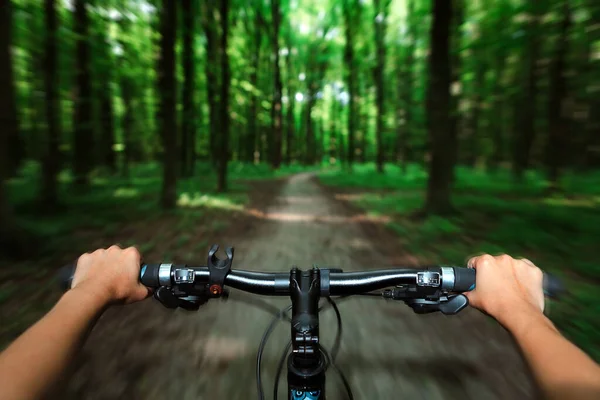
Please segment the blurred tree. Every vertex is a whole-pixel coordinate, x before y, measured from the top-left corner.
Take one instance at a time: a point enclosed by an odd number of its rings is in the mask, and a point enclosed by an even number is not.
[[[14,144],[14,138],[18,133],[18,126],[15,101],[11,47],[12,19],[12,8],[9,1],[2,7],[0,7],[0,125],[3,129],[0,129],[0,247],[6,248],[15,227],[15,223],[10,205],[9,205],[5,188],[5,180],[9,176],[13,166],[10,157],[10,153],[15,149],[10,145]]]
[[[343,10],[345,26],[345,41],[344,62],[346,66],[346,83],[348,90],[348,158],[347,156],[349,170],[351,171],[356,150],[355,147],[355,127],[357,108],[356,110],[357,74],[357,68],[355,60],[354,51],[356,31],[359,27],[358,23],[361,11],[361,4],[359,0],[343,0]]]
[[[95,17],[98,21],[94,37],[94,45],[98,47],[98,51],[93,60],[96,68],[93,72],[97,75],[96,86],[97,98],[100,104],[99,121],[100,133],[98,141],[99,164],[107,167],[111,173],[115,173],[117,169],[116,157],[114,148],[115,144],[115,128],[112,83],[114,81],[115,67],[113,56],[113,51],[109,37],[110,27],[112,22],[109,16],[102,15]],[[126,67],[122,67],[118,70],[123,71],[127,71]],[[126,18],[121,15],[121,19]]]
[[[134,105],[135,73],[132,60],[134,56],[134,48],[131,40],[133,24],[128,13],[122,13],[119,18],[119,44],[121,47],[121,54],[119,57],[119,81],[122,104],[122,113],[121,124],[123,149],[121,153],[121,171],[124,176],[129,176],[130,167],[133,157],[135,143],[134,130],[134,115],[135,109]]]
[[[288,102],[286,113],[286,140],[285,163],[289,165],[292,161],[293,157],[293,153],[295,129],[295,97],[296,95],[294,81],[295,83],[294,64],[292,60],[292,55],[294,48],[291,23],[288,23],[287,36],[287,48],[286,65],[287,79],[286,86]]]
[[[177,7],[176,2],[169,0],[163,0],[159,9],[160,15],[160,56],[158,62],[158,86],[160,102],[158,117],[163,148],[163,178],[161,200],[162,208],[170,209],[175,207],[177,198],[176,189],[177,175],[177,152],[176,99],[175,64],[175,46],[177,19],[176,11]]]
[[[209,155],[214,165],[217,165],[218,159],[218,142],[220,113],[219,108],[220,103],[218,90],[219,86],[218,65],[219,56],[217,44],[217,22],[215,18],[217,0],[201,1],[201,20],[206,39],[205,44],[206,53],[205,70],[206,78],[207,100],[209,108]]]
[[[188,177],[193,175],[195,158],[196,136],[195,118],[197,110],[194,100],[195,83],[194,79],[195,75],[194,62],[194,26],[195,6],[191,0],[182,0],[181,4],[182,8],[183,30],[183,46],[182,65],[184,77],[183,90],[183,108],[181,122],[181,176]]]
[[[465,5],[463,0],[455,0],[452,18],[451,31],[451,85],[450,108],[451,116],[449,129],[452,131],[451,136],[458,139],[458,130],[461,117],[459,108],[462,89],[461,55],[463,51],[462,46],[462,30],[464,22]],[[459,140],[454,140],[455,147],[451,150],[453,157],[453,164],[457,163]],[[454,173],[451,178],[454,179]]]
[[[571,8],[568,0],[562,0],[560,10],[561,17],[559,20],[559,36],[555,48],[555,52],[550,70],[550,82],[548,108],[548,119],[549,123],[547,144],[546,151],[546,163],[551,189],[556,189],[558,185],[559,175],[563,162],[566,158],[567,144],[565,140],[569,134],[569,118],[570,112],[567,85],[565,74],[569,35],[569,31],[571,24]]]
[[[525,75],[524,86],[524,90],[518,103],[517,116],[519,122],[515,133],[513,171],[516,179],[521,181],[524,171],[530,166],[530,159],[531,151],[534,141],[536,128],[535,125],[537,113],[536,114],[538,95],[538,80],[539,76],[538,69],[540,20],[543,13],[543,6],[542,2],[527,2],[528,19],[526,31],[527,39],[527,45],[524,57]]]
[[[271,0],[272,24],[272,40],[274,63],[274,68],[273,72],[274,86],[273,98],[271,107],[272,109],[272,132],[271,159],[271,164],[273,168],[278,169],[281,163],[282,129],[282,84],[279,60],[280,60],[279,51],[280,53],[279,39],[281,20],[281,13],[280,0]]]
[[[404,56],[401,55],[399,62],[400,74],[398,81],[398,95],[397,118],[398,126],[397,141],[396,146],[398,155],[401,161],[402,167],[405,172],[408,163],[413,161],[411,147],[413,124],[413,107],[414,75],[413,71],[414,67],[414,56],[417,38],[415,27],[415,10],[414,6],[415,0],[407,0],[407,13],[405,18],[406,30],[406,46],[404,46]]]
[[[451,211],[450,190],[454,165],[452,152],[447,149],[454,149],[456,137],[453,136],[453,131],[446,129],[450,123],[450,85],[451,71],[449,45],[450,27],[453,1],[449,0],[433,0],[431,36],[431,48],[429,58],[429,82],[427,90],[427,110],[431,151],[431,156],[425,208],[426,212],[436,214],[443,214]]]
[[[46,111],[47,131],[44,141],[45,145],[43,150],[42,161],[43,166],[42,171],[42,182],[40,196],[40,201],[49,209],[55,208],[58,202],[57,185],[57,177],[60,167],[60,155],[59,151],[60,137],[60,106],[58,89],[57,58],[57,36],[58,26],[55,0],[45,0],[44,4],[45,14],[46,34],[44,67],[45,99]]]
[[[221,27],[221,35],[219,44],[220,64],[221,75],[220,84],[220,97],[219,140],[218,155],[219,157],[217,170],[218,174],[217,191],[222,192],[227,190],[227,167],[229,159],[229,124],[230,126],[229,103],[230,71],[228,51],[229,19],[229,0],[220,0],[219,9],[220,13],[219,15]]]
[[[89,174],[93,166],[93,129],[92,96],[90,66],[89,30],[88,5],[87,0],[74,0],[75,11],[74,16],[74,31],[76,39],[76,52],[75,67],[76,85],[74,95],[74,118],[73,122],[74,128],[73,164],[74,184],[78,189],[86,189],[89,185]]]
[[[384,119],[385,110],[384,103],[384,79],[385,57],[385,38],[389,5],[391,0],[381,0],[374,0],[375,15],[374,22],[375,41],[376,53],[376,65],[373,72],[376,92],[376,102],[375,102],[377,114],[376,119],[376,145],[377,149],[376,162],[378,172],[384,173],[384,156],[383,141]]]

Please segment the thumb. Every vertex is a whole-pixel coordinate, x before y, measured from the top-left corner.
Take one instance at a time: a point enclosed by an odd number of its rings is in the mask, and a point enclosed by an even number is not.
[[[476,289],[472,290],[474,291],[463,292],[462,294],[466,296],[469,302],[469,304],[476,307],[478,303],[477,301],[478,295],[477,297]]]

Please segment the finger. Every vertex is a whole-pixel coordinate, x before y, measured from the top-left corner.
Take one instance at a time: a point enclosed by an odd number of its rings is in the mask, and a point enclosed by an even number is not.
[[[526,258],[520,258],[519,261],[521,261],[530,266],[535,267],[537,266],[533,263],[533,262]]]
[[[478,258],[478,256],[474,256],[476,257],[472,257],[468,260],[467,265],[468,268],[475,268],[475,264]]]
[[[477,296],[476,289],[472,290],[474,291],[463,292],[462,294],[466,296],[470,304],[476,304],[477,300]]]

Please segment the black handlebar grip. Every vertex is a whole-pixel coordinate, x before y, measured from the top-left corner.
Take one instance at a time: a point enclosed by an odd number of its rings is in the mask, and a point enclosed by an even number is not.
[[[160,264],[142,264],[140,274],[140,281],[147,287],[155,288],[159,286],[159,276],[158,276]],[[76,267],[76,264],[69,264],[60,269],[57,275],[60,286],[63,291],[70,290]]]
[[[471,268],[464,268],[456,267],[454,270],[455,276],[454,291],[459,292],[463,292],[472,290],[475,288],[476,278],[476,270]],[[544,272],[543,279],[543,289],[546,296],[553,298],[558,298],[567,290],[561,280],[555,276]]]
[[[140,280],[142,284],[148,287],[152,288],[156,288],[160,286],[159,279],[159,272],[160,264],[143,264],[141,267],[140,276]]]
[[[543,279],[543,286],[544,294],[549,297],[554,298],[559,298],[566,290],[564,283],[560,279],[553,275],[544,272]]]
[[[76,267],[76,264],[70,264],[61,268],[58,273],[58,279],[62,290],[65,291],[70,290]]]
[[[459,292],[463,292],[475,289],[476,275],[475,269],[470,268],[466,268],[454,267],[454,291]]]

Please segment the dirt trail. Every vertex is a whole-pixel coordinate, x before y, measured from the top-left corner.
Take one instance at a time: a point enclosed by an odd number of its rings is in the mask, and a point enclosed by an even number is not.
[[[109,310],[96,327],[67,387],[67,397],[75,399],[256,399],[255,360],[258,344],[271,317],[263,311],[247,304],[248,295],[234,292],[228,302],[215,301],[196,313],[167,310],[153,300],[133,306]],[[402,303],[392,303],[372,298],[351,298],[339,303],[344,325],[343,339],[337,363],[350,380],[356,399],[505,399],[525,399],[534,397],[534,389],[519,354],[509,336],[495,323],[474,310],[469,309],[454,317],[439,315],[416,315]],[[230,243],[236,246],[234,268],[285,271],[293,264],[308,269],[313,264],[342,267],[347,271],[360,269],[388,267],[403,261],[415,262],[395,248],[393,236],[385,233],[373,240],[372,229],[365,229],[363,219],[321,189],[310,175],[296,175],[288,180],[269,209],[253,211],[257,226],[250,237],[232,237]],[[289,328],[282,324],[274,333],[264,356],[263,376],[267,398],[271,398],[273,379],[282,348],[289,338]],[[334,314],[329,310],[321,315],[321,332],[326,346],[332,343],[336,328]],[[327,376],[328,399],[346,399],[339,377],[331,370]],[[285,299],[266,298],[265,300],[280,307],[290,303]],[[284,371],[280,385],[279,399],[286,399]]]

